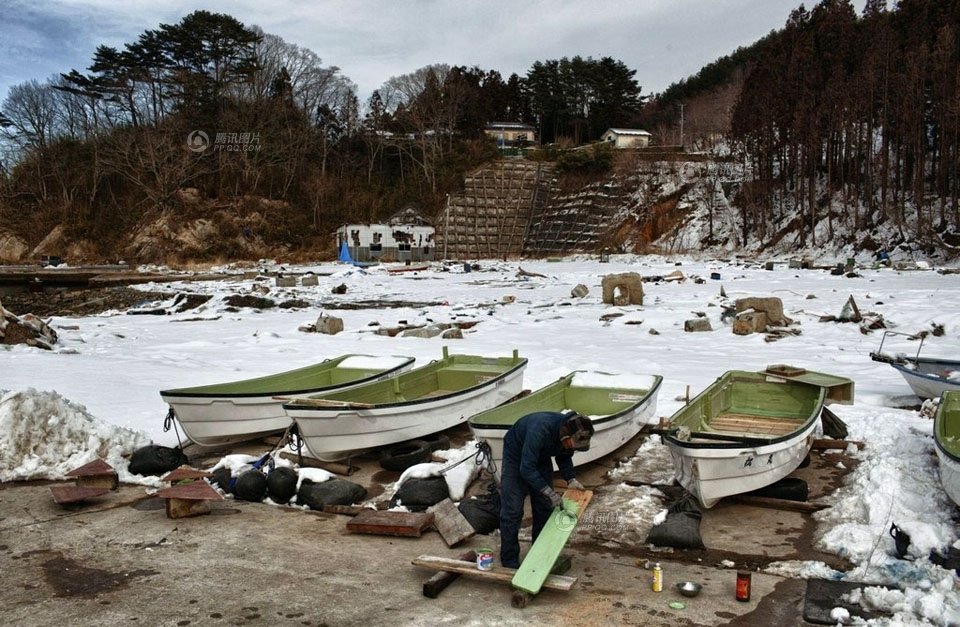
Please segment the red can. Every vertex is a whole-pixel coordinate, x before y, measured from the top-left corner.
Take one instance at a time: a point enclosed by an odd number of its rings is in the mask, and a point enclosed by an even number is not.
[[[751,572],[740,571],[737,573],[736,586],[736,601],[746,602],[750,600],[751,588]]]

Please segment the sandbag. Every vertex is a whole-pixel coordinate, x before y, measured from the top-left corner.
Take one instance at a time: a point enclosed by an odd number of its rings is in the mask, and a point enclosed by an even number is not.
[[[209,481],[211,485],[215,485],[225,492],[232,494],[233,490],[231,484],[232,477],[231,470],[226,467],[221,467],[212,472]]]
[[[647,536],[646,543],[657,546],[687,549],[701,549],[705,548],[699,532],[699,526],[703,515],[697,502],[690,494],[670,506],[664,522],[652,528]]]
[[[181,449],[166,447],[158,445],[147,445],[134,451],[131,456],[129,466],[130,473],[145,476],[164,474],[189,463],[188,459]]]
[[[299,475],[296,471],[288,467],[277,467],[270,471],[266,478],[267,484],[267,493],[274,502],[280,504],[286,504],[296,494]]]
[[[244,472],[239,475],[236,481],[233,492],[237,499],[253,502],[261,502],[265,496],[267,491],[267,478],[262,472],[256,469],[252,469]]]
[[[500,495],[495,486],[491,486],[489,493],[485,495],[462,500],[458,505],[458,509],[471,525],[478,534],[488,534],[499,528],[500,520]]]
[[[443,476],[407,479],[395,493],[391,500],[391,507],[401,505],[414,512],[424,511],[429,507],[449,497],[449,489],[446,480]]]
[[[367,494],[366,489],[361,485],[341,479],[334,478],[321,483],[317,483],[307,480],[303,481],[297,495],[297,504],[306,505],[312,509],[321,511],[325,505],[351,505],[365,498]]]

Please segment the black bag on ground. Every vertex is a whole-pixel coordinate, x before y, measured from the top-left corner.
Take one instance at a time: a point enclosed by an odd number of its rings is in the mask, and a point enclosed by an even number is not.
[[[169,472],[181,466],[189,463],[188,459],[181,449],[166,447],[158,445],[148,445],[135,450],[130,457],[129,470],[132,474],[136,474],[144,476],[159,475]]]
[[[233,491],[236,499],[253,502],[261,502],[265,496],[267,491],[267,478],[259,469],[252,469],[243,472],[238,477]]]
[[[267,492],[270,497],[275,503],[282,504],[289,502],[296,492],[299,476],[297,472],[291,468],[287,467],[276,467],[270,471],[267,477]]]
[[[418,478],[407,479],[395,493],[391,500],[391,507],[401,505],[412,511],[418,512],[424,511],[429,507],[449,497],[449,488],[443,475],[438,477]]]
[[[500,518],[500,495],[495,485],[491,485],[488,494],[477,497],[462,500],[458,506],[459,511],[467,520],[478,534],[488,534],[499,528]]]
[[[699,527],[703,514],[698,504],[692,495],[687,495],[669,507],[665,521],[651,529],[645,542],[656,546],[686,549],[701,549],[705,548],[699,532]]]
[[[341,479],[334,478],[324,482],[318,483],[307,480],[303,481],[297,494],[297,504],[306,505],[312,509],[322,511],[325,505],[351,505],[365,498],[367,494],[366,489],[361,485]]]

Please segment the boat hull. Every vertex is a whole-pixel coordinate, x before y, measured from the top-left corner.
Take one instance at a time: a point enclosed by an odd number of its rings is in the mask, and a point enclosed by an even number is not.
[[[934,423],[934,434],[935,448],[938,461],[941,483],[947,495],[955,504],[960,505],[960,391],[948,391],[941,396]]]
[[[510,425],[523,416],[534,411],[558,411],[573,410],[591,418],[596,430],[592,438],[589,451],[576,451],[571,459],[576,466],[592,462],[613,452],[628,442],[654,417],[662,378],[658,376],[644,376],[650,382],[643,388],[605,387],[601,385],[583,387],[586,394],[615,395],[619,400],[620,407],[614,412],[598,415],[587,405],[582,405],[555,390],[569,384],[569,380],[578,373],[572,373],[559,381],[533,392],[528,396],[486,413],[498,413],[500,421],[505,421],[510,424],[496,424],[482,414],[472,416],[469,423],[472,432],[476,438],[488,442],[498,477],[502,467],[504,438]],[[604,373],[589,373],[593,378]]]
[[[672,416],[663,437],[673,459],[676,480],[706,508],[712,507],[722,498],[763,488],[787,476],[799,466],[810,451],[813,441],[822,431],[820,413],[827,399],[829,388],[764,372],[759,373],[729,371]],[[852,402],[852,387],[848,396],[843,402]]]
[[[367,357],[377,360],[388,367],[369,371],[351,382],[321,387],[311,386],[300,390],[280,387],[273,391],[258,393],[219,394],[199,391],[205,388],[190,388],[183,391],[177,390],[162,391],[161,396],[168,404],[187,437],[199,446],[212,447],[256,439],[281,432],[290,426],[291,420],[282,407],[283,401],[275,397],[292,398],[304,397],[326,391],[345,391],[372,382],[390,378],[409,368],[415,359],[407,357],[380,357],[352,355],[344,357]],[[207,386],[213,391],[220,386]],[[186,390],[197,390],[193,394]]]
[[[811,449],[819,423],[813,421],[807,430],[785,442],[752,448],[716,449],[694,451],[680,447],[671,447],[670,452],[675,468],[675,478],[684,488],[696,497],[704,508],[711,508],[723,498],[763,488],[789,475],[800,465]]]
[[[465,422],[470,416],[497,406],[518,395],[522,391],[523,377],[526,360],[515,359],[516,365],[506,372],[495,374],[477,373],[475,383],[467,388],[433,397],[429,395],[405,402],[375,404],[369,407],[319,407],[293,402],[282,406],[287,414],[297,425],[299,435],[309,456],[325,461],[338,461],[367,450],[386,446],[438,432]],[[418,371],[414,370],[408,375],[412,376]]]
[[[960,362],[951,360],[945,360],[922,358],[910,359],[906,364],[896,363],[889,364],[899,372],[915,394],[922,399],[930,399],[939,398],[944,392],[960,390],[960,380],[955,380],[942,375],[955,371],[960,372]]]

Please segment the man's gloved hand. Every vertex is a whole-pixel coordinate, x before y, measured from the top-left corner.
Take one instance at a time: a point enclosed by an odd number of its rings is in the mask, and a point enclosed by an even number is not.
[[[586,490],[582,483],[580,483],[577,479],[573,479],[567,482],[568,488],[579,490]]]
[[[544,496],[548,498],[554,508],[562,508],[562,497],[551,487],[547,486],[540,491]]]

